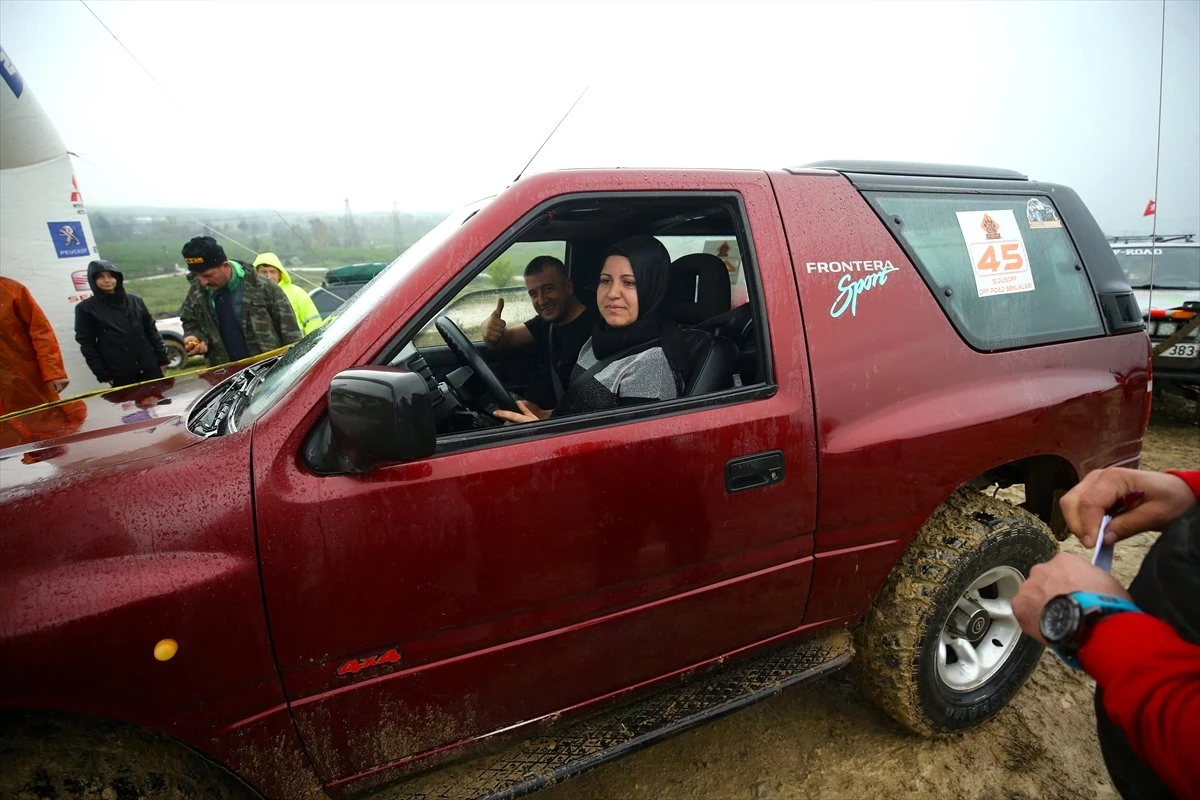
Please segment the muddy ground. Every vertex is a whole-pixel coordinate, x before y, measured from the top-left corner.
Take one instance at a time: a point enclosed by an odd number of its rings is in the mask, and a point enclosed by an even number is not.
[[[1015,800],[1022,798],[1117,798],[1106,773],[1095,738],[1091,679],[1044,654],[1029,683],[999,716],[967,734],[932,740],[915,737],[867,702],[845,671],[805,684],[536,795],[539,800],[570,800],[576,798],[783,800],[809,798],[889,798],[927,797]],[[1200,468],[1200,434],[1194,406],[1165,403],[1156,409],[1144,443],[1144,469]],[[1114,574],[1128,585],[1155,535],[1146,533],[1120,544],[1115,551]],[[1073,539],[1063,548],[1085,554]]]

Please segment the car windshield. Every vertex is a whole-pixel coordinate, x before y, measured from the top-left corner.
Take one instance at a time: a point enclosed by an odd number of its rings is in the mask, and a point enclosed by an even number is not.
[[[1133,288],[1180,289],[1200,289],[1200,246],[1176,247],[1127,246],[1113,249]]]
[[[300,340],[273,367],[256,389],[238,422],[238,427],[245,428],[260,416],[280,398],[350,331],[357,327],[386,296],[434,250],[457,231],[461,225],[490,202],[492,198],[487,198],[454,213],[410,247],[369,283],[348,300],[320,327]]]

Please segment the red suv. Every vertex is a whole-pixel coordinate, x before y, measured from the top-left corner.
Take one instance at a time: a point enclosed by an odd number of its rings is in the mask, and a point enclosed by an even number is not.
[[[855,662],[866,691],[903,724],[924,733],[964,730],[991,717],[1021,688],[1041,650],[1018,629],[1009,603],[1031,566],[1056,552],[1050,526],[1057,496],[1094,467],[1137,464],[1148,409],[1149,347],[1138,306],[1105,238],[1074,191],[1005,170],[870,162],[833,162],[780,171],[569,171],[536,175],[450,217],[287,353],[78,399],[0,420],[0,537],[0,796],[189,792],[295,798],[386,790],[388,797],[517,796],[798,682]],[[480,310],[494,307],[483,272],[499,259],[561,253],[581,302],[593,305],[603,256],[614,240],[653,234],[674,257],[671,315],[708,357],[700,379],[676,399],[505,427],[490,412],[520,394],[539,353],[523,349],[491,351],[479,341]],[[1024,489],[1020,506],[991,497],[997,486]],[[533,316],[510,298],[509,322]]]

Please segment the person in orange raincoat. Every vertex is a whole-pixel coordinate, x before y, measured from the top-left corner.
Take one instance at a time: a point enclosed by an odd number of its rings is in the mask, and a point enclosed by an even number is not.
[[[0,416],[58,400],[68,381],[57,339],[48,320],[26,287],[12,278],[0,277]]]

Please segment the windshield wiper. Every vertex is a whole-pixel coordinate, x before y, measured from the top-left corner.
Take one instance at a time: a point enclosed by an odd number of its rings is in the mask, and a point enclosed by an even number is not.
[[[198,434],[206,438],[219,434],[230,432],[237,416],[233,411],[240,401],[243,407],[246,401],[276,363],[278,358],[249,367],[229,379],[229,384],[213,405],[205,409],[203,416],[196,425]]]
[[[215,421],[221,428],[221,433],[227,433],[235,430],[234,426],[247,406],[250,398],[279,361],[279,357],[262,362],[244,370],[240,375],[243,379],[237,386],[231,387],[231,391],[222,399],[222,407],[218,407],[218,417]]]
[[[233,405],[239,398],[244,396],[245,387],[253,376],[247,369],[231,377],[228,385],[215,401],[206,408],[197,423],[195,432],[205,438],[221,433]]]

